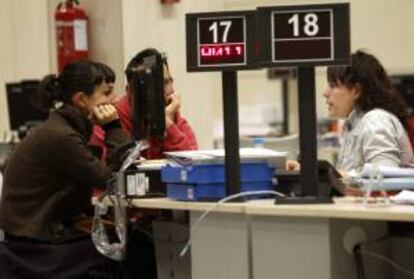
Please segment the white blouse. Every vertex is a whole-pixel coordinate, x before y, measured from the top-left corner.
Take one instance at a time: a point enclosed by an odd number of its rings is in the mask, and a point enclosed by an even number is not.
[[[340,170],[348,171],[352,170],[361,171],[365,163],[370,163],[389,166],[407,166],[414,163],[413,152],[409,139],[405,130],[398,118],[394,115],[382,109],[374,109],[366,113],[356,110],[352,111],[345,122],[342,138],[341,147],[339,151],[337,167]]]

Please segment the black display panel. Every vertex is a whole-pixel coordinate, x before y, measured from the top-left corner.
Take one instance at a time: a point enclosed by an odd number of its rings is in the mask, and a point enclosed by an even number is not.
[[[345,3],[339,4],[308,5],[300,6],[287,6],[265,7],[258,8],[257,19],[258,41],[260,52],[261,67],[271,66],[273,67],[280,66],[298,66],[344,64],[349,63],[350,51],[350,33],[349,4]]]
[[[132,135],[134,139],[139,140],[151,138],[157,138],[161,139],[164,137],[165,129],[165,107],[164,90],[163,59],[160,55],[154,55],[145,58],[142,66],[135,69],[129,70],[128,74],[132,75],[131,88],[133,93],[132,96],[132,124],[133,128]]]
[[[243,11],[239,12],[230,12],[208,13],[186,14],[186,21],[187,49],[187,71],[206,71],[229,70],[237,70],[253,68],[253,53],[255,24],[254,22],[255,16],[255,11]]]
[[[45,111],[41,106],[39,97],[40,81],[38,80],[27,80],[17,83],[7,83],[6,85],[8,110],[10,127],[11,130],[18,130],[21,126],[28,125],[33,122],[39,122],[45,120],[48,116],[48,111]]]
[[[245,32],[246,28],[246,19],[244,15],[240,17],[226,17],[210,19],[202,18],[198,18],[198,39],[199,43],[198,56],[198,66],[221,65],[246,65],[246,55],[245,51],[246,43],[246,36]]]

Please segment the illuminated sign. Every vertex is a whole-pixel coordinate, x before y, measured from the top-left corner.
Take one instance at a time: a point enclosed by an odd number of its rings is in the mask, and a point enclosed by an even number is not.
[[[288,60],[292,61],[297,60],[333,60],[332,10],[313,11],[285,12],[272,12],[271,20],[272,22],[272,57],[274,62]]]
[[[345,3],[339,4],[328,4],[316,5],[268,7],[258,8],[258,23],[259,29],[263,31],[259,34],[260,38],[258,40],[262,46],[261,55],[261,65],[266,66],[294,66],[344,64],[348,63],[350,54],[350,33],[349,4]]]
[[[291,6],[261,7],[254,11],[236,11],[226,12],[186,14],[187,71],[214,71],[237,70],[271,67],[294,67],[345,64],[349,63],[350,53],[350,19],[348,3],[340,3],[336,4],[326,4]]]
[[[246,24],[246,20],[244,16],[240,17],[227,17],[208,19],[198,18],[198,42],[199,58],[198,62],[199,66],[221,65],[223,64],[242,65],[246,64],[245,48],[246,40],[245,36]]]
[[[246,11],[234,12],[212,13],[192,14],[187,14],[187,67],[189,71],[196,70],[214,70],[233,69],[237,70],[251,67],[250,63],[253,43],[252,36],[255,30],[254,17],[254,12]]]

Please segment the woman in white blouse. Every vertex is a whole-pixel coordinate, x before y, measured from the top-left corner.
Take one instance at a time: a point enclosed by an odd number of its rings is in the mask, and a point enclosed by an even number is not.
[[[345,176],[350,170],[361,171],[365,163],[372,163],[377,165],[396,166],[407,166],[413,163],[413,151],[405,129],[408,113],[405,105],[397,91],[393,87],[390,79],[380,62],[372,55],[362,51],[358,51],[351,56],[351,64],[342,66],[329,66],[327,74],[329,86],[324,95],[330,116],[345,119],[341,146],[338,159],[337,167]]]

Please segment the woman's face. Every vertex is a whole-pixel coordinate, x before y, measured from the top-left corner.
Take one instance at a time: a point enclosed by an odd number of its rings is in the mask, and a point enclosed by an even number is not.
[[[336,84],[330,84],[326,90],[324,94],[326,101],[329,116],[337,118],[346,118],[349,114],[354,108],[355,102],[360,95],[358,87],[354,86],[350,88],[339,82]]]
[[[95,90],[94,91],[91,95],[87,96],[85,94],[85,109],[90,113],[91,113],[94,107],[105,104],[110,104],[113,96],[112,92],[113,92],[114,83],[111,83],[103,82],[99,85],[95,86]]]

